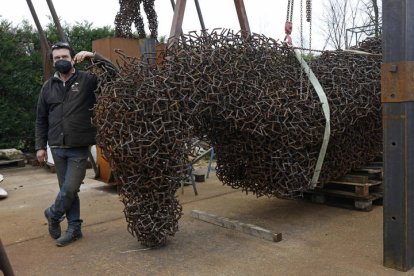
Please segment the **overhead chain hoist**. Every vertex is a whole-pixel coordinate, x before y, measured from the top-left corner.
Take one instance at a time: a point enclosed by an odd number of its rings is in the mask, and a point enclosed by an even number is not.
[[[311,15],[312,11],[311,0],[306,0],[306,18],[307,22],[309,22],[310,24],[311,20]]]
[[[285,41],[290,45],[292,45],[292,40],[291,35],[293,27],[293,18],[294,0],[288,0],[287,13],[285,27],[285,35],[284,41]],[[306,0],[306,21],[311,24],[312,18],[312,0]],[[304,0],[301,0],[301,23],[302,21],[302,1]],[[301,27],[301,31],[302,33],[302,29]]]
[[[287,14],[286,18],[285,29],[285,33],[286,35],[284,41],[288,41],[287,42],[290,46],[292,43],[291,35],[292,31],[292,26],[293,28],[292,22],[293,12],[294,0],[288,0]]]

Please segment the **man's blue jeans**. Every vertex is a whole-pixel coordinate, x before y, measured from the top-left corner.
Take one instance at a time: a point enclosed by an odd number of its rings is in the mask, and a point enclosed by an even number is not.
[[[82,221],[80,218],[80,202],[78,194],[80,190],[80,186],[85,176],[86,172],[89,147],[75,147],[73,148],[51,148],[51,151],[53,158],[60,189],[54,203],[50,208],[52,219],[59,220],[65,213],[68,221],[68,228],[74,230],[80,230]]]

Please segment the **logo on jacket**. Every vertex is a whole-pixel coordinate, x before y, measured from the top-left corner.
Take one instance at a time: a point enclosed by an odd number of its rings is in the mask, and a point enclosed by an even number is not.
[[[71,89],[73,92],[79,92],[79,83],[78,82],[74,82],[76,83],[72,84]]]

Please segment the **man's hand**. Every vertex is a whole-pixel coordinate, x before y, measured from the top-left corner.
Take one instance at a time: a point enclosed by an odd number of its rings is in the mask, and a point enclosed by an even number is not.
[[[79,63],[85,60],[85,59],[89,59],[94,57],[94,53],[92,52],[86,51],[82,51],[78,53],[77,53],[74,58],[74,62],[77,63]]]
[[[47,158],[47,151],[43,149],[41,149],[36,152],[36,156],[39,163],[42,165],[46,162]]]

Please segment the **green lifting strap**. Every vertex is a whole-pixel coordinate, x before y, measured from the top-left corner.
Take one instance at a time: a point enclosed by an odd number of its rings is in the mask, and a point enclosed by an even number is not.
[[[330,137],[331,130],[330,125],[330,112],[328,100],[324,91],[320,83],[315,75],[306,62],[303,58],[301,53],[298,49],[294,49],[296,56],[302,67],[304,71],[308,77],[314,88],[315,89],[320,101],[322,104],[323,112],[326,120],[325,127],[324,135],[322,144],[317,161],[312,179],[312,186],[315,187],[318,182],[321,170],[325,157]]]

